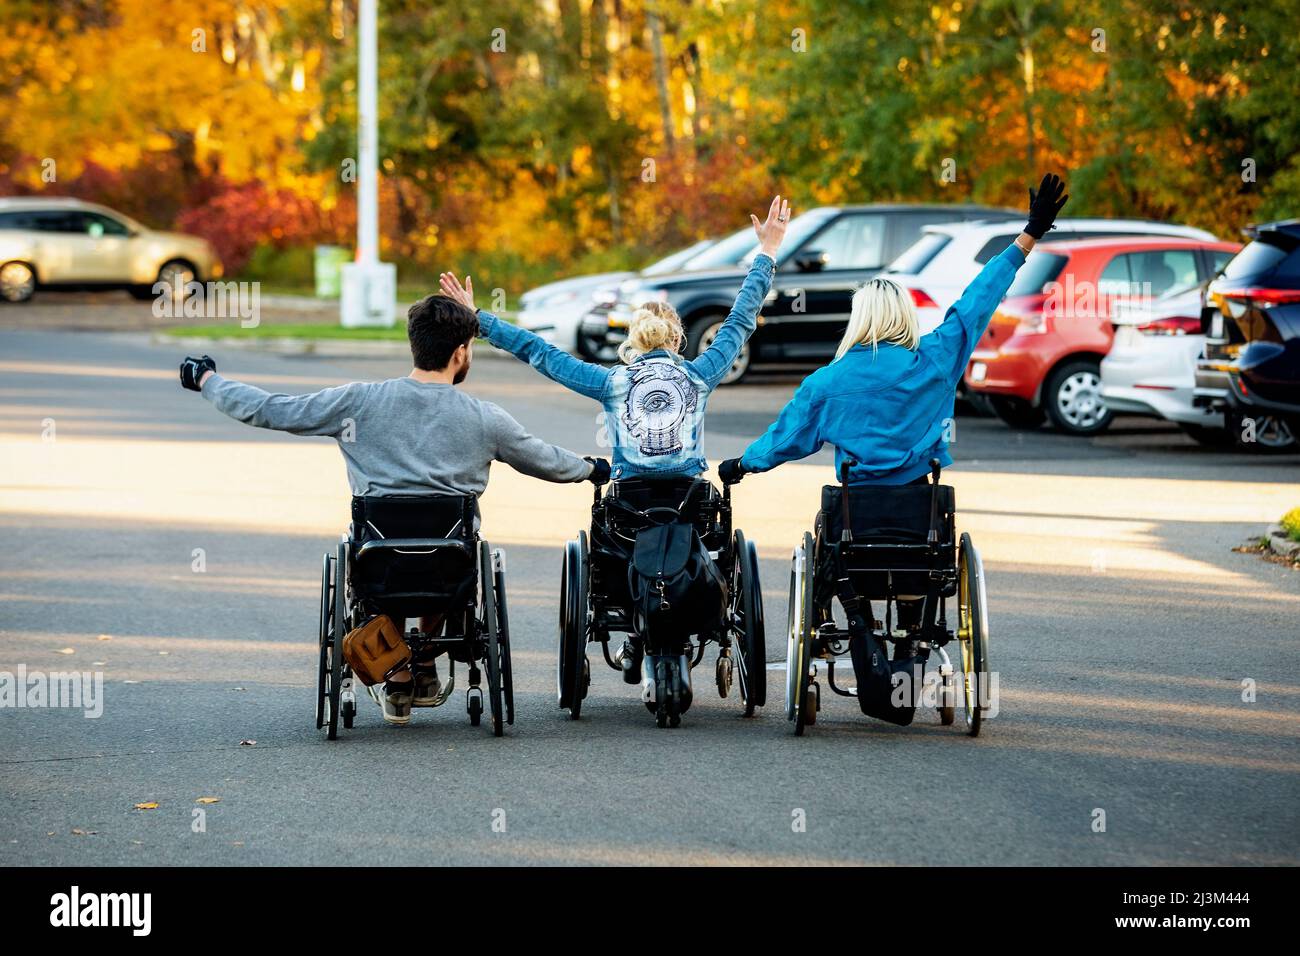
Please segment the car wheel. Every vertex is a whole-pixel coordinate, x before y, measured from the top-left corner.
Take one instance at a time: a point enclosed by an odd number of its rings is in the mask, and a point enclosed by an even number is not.
[[[182,260],[171,260],[164,264],[159,271],[157,281],[167,284],[172,290],[172,298],[178,302],[185,300],[187,285],[197,279],[195,268],[189,263]]]
[[[1113,418],[1113,411],[1106,407],[1102,397],[1100,367],[1096,361],[1081,360],[1067,363],[1052,373],[1044,387],[1041,403],[1055,428],[1068,434],[1079,435],[1097,434],[1108,428]]]
[[[29,301],[34,294],[36,283],[35,273],[28,264],[20,262],[9,262],[0,267],[0,298],[7,302],[18,303]]]
[[[698,358],[713,342],[725,322],[725,318],[720,316],[709,316],[693,324],[688,335],[688,357],[692,359]],[[739,382],[747,373],[749,369],[751,352],[747,341],[740,350],[730,368],[720,381],[720,385],[729,385]]]
[[[989,404],[994,415],[1011,428],[1019,430],[1029,430],[1038,428],[1046,419],[1046,413],[1040,408],[1025,400],[1009,396],[993,395],[988,397]]]
[[[1227,448],[1235,445],[1235,436],[1225,428],[1218,428],[1188,423],[1180,423],[1180,427],[1185,434],[1199,444],[1207,447],[1218,448]]]
[[[1275,454],[1288,453],[1297,450],[1297,441],[1286,421],[1278,416],[1263,414],[1248,414],[1236,412],[1226,414],[1225,423],[1232,440],[1238,449],[1255,454]]]

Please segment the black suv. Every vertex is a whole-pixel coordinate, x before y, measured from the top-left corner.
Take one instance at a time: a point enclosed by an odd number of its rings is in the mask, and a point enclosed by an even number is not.
[[[792,219],[778,259],[772,288],[764,304],[756,331],[723,382],[738,382],[753,365],[770,362],[816,364],[832,357],[849,317],[853,292],[918,239],[923,227],[937,223],[1024,218],[1021,211],[971,205],[876,204],[856,206],[818,207]],[[731,236],[688,262],[685,271],[628,280],[620,286],[616,301],[584,315],[579,337],[581,350],[591,357],[612,361],[634,307],[654,298],[672,303],[682,319],[689,337],[683,354],[693,358],[709,345],[734,302],[757,244],[752,232]]]
[[[1207,345],[1196,369],[1194,400],[1198,405],[1224,410],[1229,430],[1239,434],[1247,418],[1252,420],[1255,442],[1264,450],[1289,448],[1292,435],[1300,439],[1300,220],[1294,219],[1251,227],[1244,231],[1253,240],[1229,262],[1207,288],[1202,320]]]

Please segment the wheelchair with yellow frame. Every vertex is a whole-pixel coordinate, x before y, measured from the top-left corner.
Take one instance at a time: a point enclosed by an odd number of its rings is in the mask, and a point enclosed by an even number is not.
[[[805,534],[792,559],[788,622],[786,714],[798,736],[815,723],[822,705],[821,674],[833,694],[856,698],[863,713],[900,725],[910,724],[918,706],[935,706],[943,725],[955,724],[956,682],[961,681],[965,731],[977,737],[990,702],[987,605],[983,565],[969,534],[956,535],[954,489],[940,483],[940,462],[932,459],[930,480],[901,486],[849,485],[850,461],[841,464],[841,484],[824,486],[815,532]],[[836,665],[848,656],[856,685],[842,686],[836,682]],[[947,649],[956,640],[962,673],[955,674]],[[938,673],[927,678],[925,670],[932,653],[939,657]],[[841,608],[840,622],[833,610],[837,600]]]

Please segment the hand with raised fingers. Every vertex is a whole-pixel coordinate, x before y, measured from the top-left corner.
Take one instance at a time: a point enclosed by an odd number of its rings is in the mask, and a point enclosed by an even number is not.
[[[751,213],[751,220],[760,244],[760,251],[774,258],[785,235],[790,215],[790,204],[778,194],[771,202],[766,220],[762,223]]]
[[[1065,184],[1057,175],[1050,173],[1044,176],[1037,190],[1030,189],[1030,202],[1029,219],[1024,231],[1036,240],[1040,240],[1053,226],[1053,222],[1070,197],[1065,192]]]
[[[179,366],[179,375],[182,386],[188,390],[201,391],[203,383],[209,374],[215,373],[216,369],[214,360],[208,354],[197,358],[188,355]]]
[[[477,311],[474,304],[472,278],[467,275],[463,286],[453,273],[444,272],[440,274],[440,289],[442,294],[465,306],[472,311]]]

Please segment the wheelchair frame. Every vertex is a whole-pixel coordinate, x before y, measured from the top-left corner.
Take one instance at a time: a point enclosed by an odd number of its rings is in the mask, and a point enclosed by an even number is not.
[[[825,663],[827,684],[837,696],[857,697],[857,687],[842,688],[835,683],[836,659],[849,653],[850,630],[835,625],[831,605],[849,593],[875,635],[886,646],[909,641],[923,667],[933,650],[940,656],[939,714],[942,725],[955,723],[955,679],[946,646],[955,639],[960,649],[965,727],[968,736],[978,736],[988,704],[988,629],[985,579],[981,558],[968,533],[962,533],[955,549],[951,542],[955,534],[941,534],[939,510],[940,463],[931,460],[930,526],[924,543],[883,543],[853,540],[848,474],[851,463],[846,461],[841,468],[842,535],[838,543],[821,542],[831,549],[839,587],[820,607],[816,598],[816,576],[821,565],[816,536],[807,531],[792,558],[788,621],[786,715],[795,725],[795,734],[802,736],[821,710],[821,695],[816,673],[818,660]],[[892,625],[892,608],[895,597],[892,573],[900,569],[874,564],[891,550],[923,559],[924,567],[905,569],[928,576],[920,624],[915,631],[895,630]],[[849,576],[854,573],[884,573],[887,583],[884,628],[873,616],[870,600],[855,598]],[[955,633],[946,620],[947,601],[956,597],[958,617]],[[955,525],[955,507],[950,524]]]
[[[635,538],[617,534],[610,523],[610,496],[597,486],[592,505],[592,531],[600,527],[608,539],[622,538],[627,545],[626,554],[602,547],[593,554],[587,530],[567,543],[562,565],[557,666],[557,704],[575,720],[579,719],[591,681],[590,662],[586,652],[588,643],[599,643],[607,666],[622,671],[608,649],[611,633],[635,634],[629,608],[612,599],[600,578],[613,567],[627,568]],[[709,497],[708,527],[702,537],[729,586],[726,618],[687,639],[687,665],[692,670],[702,659],[708,642],[717,641],[720,654],[715,669],[715,681],[720,697],[726,699],[737,676],[744,716],[751,717],[766,703],[766,642],[757,552],[741,531],[732,529],[731,487],[724,483],[722,494]],[[644,701],[662,728],[671,720],[674,727],[681,717],[659,706],[663,689],[657,688],[655,701]]]
[[[487,672],[490,727],[494,736],[503,736],[505,724],[514,724],[513,686],[505,582],[505,554],[475,535],[464,538],[392,538],[364,541],[359,547],[349,534],[343,534],[334,554],[326,552],[323,557],[319,635],[318,691],[316,713],[316,729],[326,728],[328,740],[337,739],[340,716],[344,727],[351,730],[357,710],[354,676],[343,656],[342,643],[347,633],[368,617],[366,602],[380,603],[384,600],[353,594],[351,570],[358,563],[384,552],[429,554],[446,548],[463,552],[476,580],[463,607],[448,609],[439,632],[425,633],[413,628],[404,636],[415,660],[447,651],[450,664],[446,678],[454,688],[455,661],[459,660],[469,665],[469,685],[465,696],[470,725],[479,726],[483,712],[482,669]],[[417,591],[385,595],[388,600],[418,599],[426,593]]]

